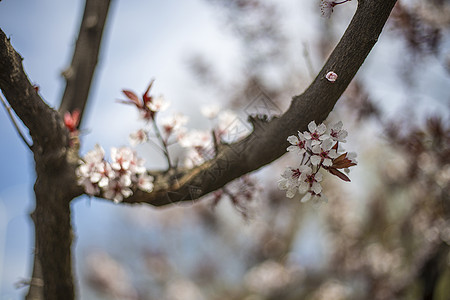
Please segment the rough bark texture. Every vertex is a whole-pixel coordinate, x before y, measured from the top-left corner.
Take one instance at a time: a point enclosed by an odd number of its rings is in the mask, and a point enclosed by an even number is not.
[[[40,97],[28,79],[23,69],[21,56],[14,50],[5,34],[0,29],[0,88],[13,109],[28,129],[33,141],[32,149],[36,165],[37,180],[34,187],[36,198],[36,209],[31,215],[35,225],[35,255],[29,291],[26,299],[74,299],[74,285],[71,254],[72,234],[70,214],[70,201],[83,192],[76,184],[75,169],[78,158],[77,149],[69,147],[68,133],[58,112],[50,108]],[[78,38],[71,66],[65,74],[67,85],[61,105],[61,111],[72,111],[76,108],[84,110],[97,61],[102,34],[109,6],[111,0],[87,0]]]
[[[70,212],[69,205],[70,201],[78,192],[73,184],[63,188],[65,183],[75,181],[74,166],[68,159],[68,135],[58,113],[46,105],[34,89],[23,70],[21,57],[12,47],[4,33],[0,30],[0,57],[2,57],[0,65],[0,87],[11,106],[22,121],[29,128],[33,143],[32,148],[36,163],[37,180],[35,185],[36,199],[36,209],[32,216],[36,226],[35,265],[35,273],[32,278],[29,299],[42,299],[41,295],[45,295],[45,299],[61,299],[63,295],[73,296],[73,281],[71,267],[71,256],[70,245],[72,240],[71,235]]]
[[[294,97],[290,108],[284,115],[267,122],[253,117],[254,131],[242,141],[229,145],[222,145],[216,158],[196,168],[189,170],[171,170],[167,172],[148,172],[156,176],[155,189],[151,194],[138,191],[124,202],[131,203],[147,203],[157,206],[196,199],[223,186],[234,179],[270,163],[285,153],[287,136],[305,128],[312,119],[319,123],[325,119],[354,76],[376,42],[396,0],[360,0],[353,20],[323,68],[310,86],[303,94]],[[71,249],[72,237],[70,215],[70,201],[84,192],[76,183],[75,170],[78,157],[77,149],[70,148],[68,134],[58,113],[45,104],[33,87],[23,70],[20,55],[15,51],[4,33],[0,29],[0,88],[16,114],[30,131],[33,142],[32,148],[36,164],[37,179],[35,184],[36,208],[32,215],[36,228],[35,264],[28,299],[74,299],[74,289],[71,265]],[[87,0],[86,10],[98,11],[92,14],[85,12],[72,64],[66,74],[67,86],[60,112],[71,111],[76,108],[84,109],[97,58],[101,35],[110,0],[97,1]],[[325,79],[325,74],[331,70],[338,74],[337,82],[331,83]]]

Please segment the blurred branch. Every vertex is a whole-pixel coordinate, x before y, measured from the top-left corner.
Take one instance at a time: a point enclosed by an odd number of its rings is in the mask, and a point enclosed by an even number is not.
[[[80,109],[80,123],[85,108],[98,59],[102,37],[111,0],[87,0],[82,21],[80,27],[78,38],[75,47],[71,65],[61,73],[66,80],[66,87],[61,102],[59,113],[72,112],[76,109]]]
[[[423,285],[422,300],[430,300],[434,299],[434,295],[436,290],[441,273],[444,268],[442,263],[448,255],[448,245],[443,242],[438,245],[434,251],[425,261],[423,265],[420,270],[420,276],[423,281]]]
[[[270,121],[253,120],[254,131],[241,141],[229,145],[225,145],[214,159],[202,165],[191,170],[185,170],[174,173],[154,174],[156,179],[154,192],[148,193],[137,191],[132,197],[123,200],[129,203],[147,203],[158,206],[165,205],[177,202],[193,200],[220,188],[229,182],[247,173],[258,169],[270,163],[284,154],[287,146],[286,136],[306,129],[309,122],[315,120],[317,124],[325,119],[351,81],[378,39],[384,25],[387,20],[396,0],[389,0],[381,2],[360,0],[357,11],[342,38],[317,76],[304,93],[294,97],[290,107],[286,113],[279,118],[275,118]],[[334,71],[339,76],[336,82],[331,83],[324,78],[328,71]]]

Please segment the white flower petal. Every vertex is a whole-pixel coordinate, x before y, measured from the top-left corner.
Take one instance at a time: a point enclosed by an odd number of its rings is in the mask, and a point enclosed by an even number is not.
[[[309,193],[307,193],[302,197],[301,202],[304,203],[310,200],[311,196],[311,194]]]
[[[286,150],[289,152],[293,152],[297,151],[298,147],[293,145],[289,146]]]
[[[322,144],[321,148],[326,151],[328,151],[333,147],[334,143],[334,141],[330,138],[326,139],[322,142]]]
[[[318,194],[322,191],[322,187],[321,186],[318,182],[314,182],[312,185],[311,190],[316,194]]]
[[[314,177],[317,182],[321,182],[323,178],[323,175],[319,172],[315,174],[315,177]]]
[[[296,190],[294,189],[288,189],[286,192],[286,197],[291,198],[293,198],[295,196],[296,192]]]
[[[299,139],[296,136],[292,135],[293,136],[290,136],[287,138],[287,142],[288,141],[293,145],[297,145],[299,143]]]
[[[300,182],[298,189],[299,193],[304,193],[308,191],[309,189],[309,183],[308,183],[304,181]]]
[[[322,161],[323,166],[324,166],[328,167],[332,165],[332,160],[328,158],[325,158],[323,162]]]
[[[308,125],[308,129],[311,133],[315,131],[317,127],[315,121],[311,121]]]
[[[319,165],[321,161],[321,157],[316,155],[313,155],[311,158],[311,164],[315,166]]]
[[[326,125],[322,123],[317,127],[317,129],[316,130],[318,134],[322,135],[323,134],[326,132]]]

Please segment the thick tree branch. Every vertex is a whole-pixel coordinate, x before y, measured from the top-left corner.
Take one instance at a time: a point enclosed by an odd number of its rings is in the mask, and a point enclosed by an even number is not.
[[[79,33],[72,60],[71,65],[62,73],[66,80],[66,87],[62,99],[59,110],[62,113],[75,111],[73,110],[77,109],[81,111],[80,118],[82,118],[85,107],[88,97],[90,88],[93,78],[98,59],[102,37],[111,0],[87,0],[85,6],[83,18],[80,27]]]
[[[54,148],[60,148],[65,146],[67,142],[67,137],[65,130],[58,113],[49,107],[41,98],[36,91],[23,70],[22,63],[22,57],[14,50],[4,32],[0,30],[0,88],[11,106],[17,115],[28,129],[35,144],[32,151],[39,151],[43,153],[52,153]],[[37,149],[37,145],[41,148]]]
[[[70,217],[70,201],[79,193],[79,189],[76,185],[75,168],[76,160],[71,160],[77,155],[70,155],[73,150],[68,147],[68,133],[58,113],[47,105],[37,93],[24,72],[20,55],[15,51],[4,33],[0,29],[0,87],[6,98],[17,115],[28,128],[33,142],[32,149],[36,164],[37,179],[35,184],[36,200],[36,208],[32,216],[36,228],[35,259],[34,269],[29,292],[28,299],[70,299],[74,293],[71,262],[71,254],[70,247],[72,240]]]
[[[70,214],[70,201],[83,191],[76,185],[75,170],[78,159],[78,149],[69,147],[68,133],[58,113],[46,105],[29,81],[23,69],[21,56],[15,51],[4,33],[0,29],[0,87],[11,106],[28,129],[33,140],[32,150],[35,156],[37,179],[35,185],[36,207],[32,215],[35,226],[35,254],[32,277],[30,281],[30,288],[26,299],[74,299],[74,285],[71,254],[72,234]],[[98,56],[101,38],[109,6],[110,0],[98,1],[87,0],[83,19],[71,67],[66,73],[67,85],[61,105],[61,111],[72,111],[77,107],[82,113],[86,103]]]
[[[286,137],[306,129],[311,119],[321,123],[328,115],[357,72],[376,42],[397,0],[372,1],[366,0],[360,0],[355,14],[349,26],[340,41],[315,79],[303,94],[294,97],[290,107],[284,115],[269,122],[253,121],[254,131],[242,141],[223,147],[216,158],[192,170],[181,171],[176,174],[152,174],[157,178],[154,191],[150,193],[136,191],[134,195],[123,201],[130,203],[147,203],[157,206],[165,205],[177,202],[193,200],[220,188],[232,180],[252,171],[256,170],[278,158],[286,152],[287,143]],[[325,76],[328,71],[333,71],[338,74],[338,79],[333,83],[326,80]]]

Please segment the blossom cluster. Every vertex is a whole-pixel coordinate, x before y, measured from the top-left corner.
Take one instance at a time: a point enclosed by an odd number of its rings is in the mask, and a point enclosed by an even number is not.
[[[318,125],[313,121],[308,124],[308,131],[300,132],[295,136],[288,136],[287,141],[291,144],[287,149],[287,151],[295,154],[300,160],[298,167],[287,167],[278,183],[279,189],[286,191],[286,197],[293,198],[297,192],[304,195],[300,202],[310,201],[310,199],[326,201],[326,197],[323,195],[321,183],[323,177],[319,170],[323,169],[345,181],[351,181],[340,169],[347,171],[349,167],[356,165],[356,153],[343,152],[341,144],[346,142],[348,132],[342,128],[344,124],[340,121],[328,128],[322,123]]]
[[[127,97],[127,100],[121,101],[122,103],[129,104],[133,105],[138,108],[142,118],[147,121],[150,121],[154,119],[156,113],[164,110],[168,107],[169,103],[165,100],[163,96],[161,95],[157,97],[150,95],[150,91],[154,81],[153,79],[142,96],[142,99],[136,94],[132,91],[128,90],[122,90],[123,94]]]
[[[184,126],[189,119],[184,115],[179,113],[161,118],[160,122],[156,122],[160,112],[164,111],[169,105],[163,96],[155,97],[149,93],[154,81],[151,81],[145,92],[140,96],[130,90],[122,90],[127,99],[119,102],[133,105],[138,109],[141,119],[145,121],[145,125],[135,132],[130,134],[130,144],[134,146],[148,142],[158,147],[166,157],[169,169],[175,167],[172,163],[168,147],[177,143],[186,150],[184,167],[194,167],[215,157],[217,149],[219,143],[231,143],[249,132],[242,129],[242,122],[238,122],[237,115],[228,110],[222,110],[218,105],[210,105],[201,108],[202,114],[213,122],[213,130],[189,130]],[[148,175],[143,165],[144,161],[136,155],[134,151],[126,147],[111,149],[111,162],[106,161],[105,152],[100,146],[96,145],[94,150],[87,153],[80,162],[79,166],[76,171],[78,178],[78,184],[84,187],[85,192],[90,195],[100,195],[117,203],[132,195],[135,188],[148,192],[153,191],[153,177]],[[78,134],[77,127],[79,114],[75,112],[71,114],[66,114],[64,121],[69,131]]]
[[[115,148],[111,148],[111,162],[106,161],[104,149],[97,144],[94,149],[88,152],[81,161],[76,171],[78,178],[78,184],[84,187],[86,193],[93,196],[102,194],[105,198],[110,199],[117,203],[133,194],[132,185],[144,191],[149,192],[153,191],[153,177],[147,174],[144,164],[144,160],[138,157],[134,151],[127,147]]]
[[[191,167],[202,164],[202,163],[215,157],[217,149],[217,144],[222,143],[232,143],[249,133],[239,120],[238,116],[233,112],[229,110],[221,110],[220,106],[214,104],[201,107],[201,113],[212,122],[212,129],[208,130],[192,130],[180,136],[178,141],[180,145],[186,149],[185,166],[187,167]]]
[[[134,92],[127,90],[123,90],[124,95],[129,99],[120,102],[128,104],[132,104],[138,108],[141,118],[146,121],[146,125],[130,135],[130,144],[133,146],[144,143],[149,142],[153,132],[155,136],[171,166],[170,157],[168,147],[175,143],[186,149],[184,162],[184,166],[189,167],[193,167],[213,158],[216,154],[215,144],[217,141],[224,142],[233,142],[238,138],[242,137],[245,131],[236,128],[239,124],[232,124],[238,119],[236,114],[228,110],[223,110],[217,105],[210,105],[201,107],[201,112],[204,116],[212,121],[214,125],[212,130],[197,130],[199,129],[188,130],[185,126],[188,121],[188,117],[180,113],[176,113],[172,115],[161,118],[161,122],[157,122],[157,116],[159,112],[165,110],[170,104],[164,101],[162,96],[155,98],[148,94],[153,83],[152,81],[141,99]]]

